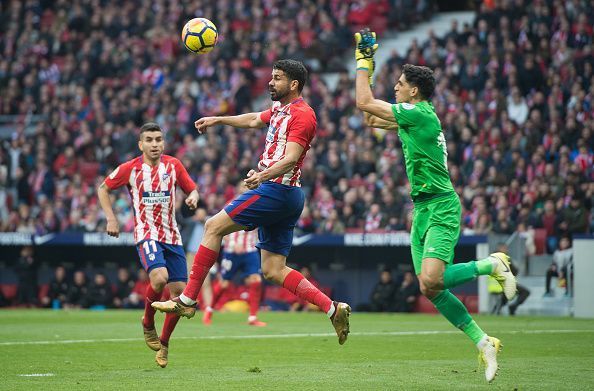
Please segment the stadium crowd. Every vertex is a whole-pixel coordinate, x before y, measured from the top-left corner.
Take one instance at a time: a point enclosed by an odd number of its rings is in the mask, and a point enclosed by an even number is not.
[[[234,184],[256,165],[264,131],[217,128],[200,137],[193,128],[193,121],[202,116],[260,110],[255,99],[266,85],[272,61],[283,56],[303,60],[312,71],[304,95],[317,112],[318,133],[301,175],[308,202],[297,227],[301,233],[340,233],[351,230],[409,230],[412,206],[397,134],[366,127],[354,104],[353,76],[342,70],[343,59],[352,46],[352,31],[371,22],[376,13],[390,16],[377,29],[403,24],[405,12],[429,13],[429,1],[262,1],[49,2],[32,0],[1,2],[0,51],[0,115],[18,116],[17,128],[0,147],[0,230],[42,234],[61,231],[102,232],[104,224],[94,189],[114,167],[138,154],[136,128],[146,121],[156,121],[167,130],[167,153],[179,157],[198,184],[206,213],[217,212],[233,195]],[[588,1],[517,1],[482,2],[473,25],[458,26],[455,22],[446,36],[413,43],[408,52],[394,52],[386,65],[377,71],[374,90],[377,97],[393,101],[393,86],[403,63],[426,65],[434,69],[438,84],[433,100],[447,139],[448,162],[452,180],[463,201],[463,233],[519,233],[530,236],[535,228],[545,229],[550,253],[555,249],[559,236],[594,231],[594,56],[592,49],[594,9]],[[193,14],[208,17],[219,27],[220,41],[216,51],[200,57],[185,52],[179,41],[179,26]],[[124,192],[118,194],[116,209],[124,230],[132,231],[132,210]],[[341,71],[337,85],[331,89],[319,74],[323,71]]]

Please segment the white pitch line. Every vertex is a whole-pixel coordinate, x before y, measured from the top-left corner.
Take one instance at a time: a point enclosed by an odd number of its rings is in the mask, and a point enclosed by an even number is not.
[[[212,336],[186,336],[174,337],[175,340],[210,340],[233,339],[279,339],[292,338],[315,337],[334,337],[335,333],[295,333],[293,334],[274,334],[252,335],[236,335],[228,336],[224,335]],[[103,339],[58,340],[40,341],[18,341],[0,342],[0,346],[31,345],[47,345],[70,344],[83,344],[113,342],[130,342],[143,341],[143,338],[107,338]],[[433,330],[425,331],[361,332],[354,332],[349,334],[349,336],[398,336],[429,335],[457,334],[461,331],[453,330],[445,330],[441,331]],[[581,333],[594,333],[594,330],[586,329],[582,330],[576,329],[563,329],[559,330],[547,329],[541,330],[520,330],[501,331],[496,334],[558,334]]]
[[[16,376],[23,377],[48,377],[55,376],[55,374],[51,373],[35,373],[31,374],[19,374]]]

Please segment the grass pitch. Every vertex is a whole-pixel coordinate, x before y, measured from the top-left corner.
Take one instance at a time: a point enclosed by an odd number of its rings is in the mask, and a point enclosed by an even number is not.
[[[477,371],[477,351],[467,337],[453,328],[441,316],[352,313],[351,334],[346,344],[340,347],[329,321],[322,313],[262,313],[260,318],[270,324],[264,328],[247,327],[245,314],[215,314],[212,327],[203,326],[198,318],[181,320],[170,342],[169,365],[164,370],[154,363],[154,353],[143,342],[139,311],[103,311],[2,310],[0,314],[0,389],[88,390],[92,389],[159,390],[181,389],[208,390],[473,390],[585,390],[594,388],[594,321],[565,318],[507,317],[476,316],[476,320],[485,331],[501,339],[504,345],[500,360],[500,372],[492,385],[487,385],[482,369]],[[164,315],[156,314],[159,330]]]

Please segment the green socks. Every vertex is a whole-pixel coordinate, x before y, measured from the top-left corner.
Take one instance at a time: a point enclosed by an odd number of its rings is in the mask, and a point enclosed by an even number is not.
[[[475,344],[476,344],[486,335],[474,321],[461,301],[448,290],[445,290],[431,300],[434,305],[441,314],[452,324],[463,331],[467,335],[468,335]]]
[[[487,258],[482,260],[456,264],[449,266],[445,269],[443,278],[444,280],[444,289],[455,287],[469,281],[472,281],[480,275],[488,275],[492,273],[493,269],[493,261],[489,258]]]

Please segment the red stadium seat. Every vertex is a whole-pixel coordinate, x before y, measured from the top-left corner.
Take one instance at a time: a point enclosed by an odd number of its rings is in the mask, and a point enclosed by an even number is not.
[[[478,313],[478,296],[476,295],[468,295],[463,297],[463,301],[461,297],[461,299],[466,307],[470,313]]]
[[[438,313],[437,309],[434,306],[429,299],[428,299],[424,296],[419,296],[414,309],[414,312],[427,313]]]
[[[7,301],[12,301],[16,299],[18,290],[18,284],[0,284],[0,290]]]

